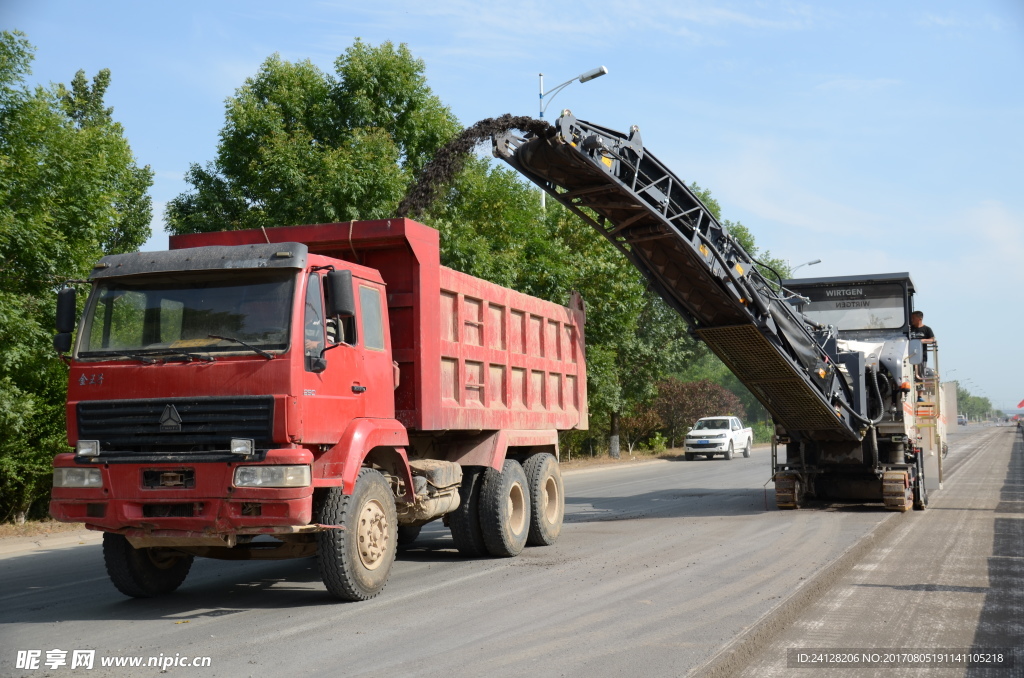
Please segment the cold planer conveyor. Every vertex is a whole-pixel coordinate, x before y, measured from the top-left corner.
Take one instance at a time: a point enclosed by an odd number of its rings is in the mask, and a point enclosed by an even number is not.
[[[706,208],[694,193],[644,146],[635,125],[628,135],[580,120],[565,111],[551,134],[522,137],[509,133],[493,137],[493,152],[599,231],[641,271],[656,292],[688,321],[692,333],[705,342],[788,431],[801,431],[808,440],[850,442],[862,441],[870,416],[853,405],[866,400],[855,397],[826,348],[835,345],[835,331],[807,322],[784,298],[781,282],[769,282],[755,266],[755,261]]]

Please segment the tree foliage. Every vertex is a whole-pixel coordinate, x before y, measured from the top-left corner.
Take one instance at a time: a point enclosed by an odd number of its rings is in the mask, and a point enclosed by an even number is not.
[[[55,289],[65,280],[84,277],[101,254],[135,251],[150,235],[151,204],[147,192],[153,178],[149,167],[138,167],[122,129],[103,102],[112,75],[104,68],[90,82],[80,70],[69,85],[29,88],[26,84],[34,49],[22,32],[0,31],[0,344],[5,348],[0,355],[0,520],[11,516],[23,518],[31,503],[47,493],[52,455],[67,450],[64,423],[66,370],[51,348]]]
[[[957,403],[959,410],[959,414],[963,414],[967,416],[969,420],[982,420],[990,416],[993,410],[990,399],[985,397],[972,395],[969,390],[957,383]]]
[[[168,228],[173,234],[390,217],[411,180],[430,155],[460,130],[455,118],[426,85],[423,61],[414,58],[404,44],[396,47],[389,41],[375,48],[358,40],[335,61],[335,74],[325,74],[308,60],[292,63],[275,54],[226,101],[226,117],[215,159],[206,165],[192,164],[185,178],[192,189],[172,200],[166,209]]]

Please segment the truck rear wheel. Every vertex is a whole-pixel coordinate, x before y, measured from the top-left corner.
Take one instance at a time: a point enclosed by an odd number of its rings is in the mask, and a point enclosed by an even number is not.
[[[749,438],[743,450],[743,458],[750,458],[751,448],[751,442]]]
[[[546,453],[531,455],[523,465],[529,490],[531,517],[527,545],[544,546],[553,544],[559,536],[564,516],[564,487],[558,462],[553,455]]]
[[[484,469],[480,467],[463,467],[463,479],[459,490],[460,496],[460,504],[452,513],[448,514],[449,527],[456,547],[460,554],[467,557],[480,557],[487,554],[487,550],[482,533],[479,516],[479,501]]]
[[[103,536],[103,553],[106,569],[113,584],[122,593],[132,597],[145,598],[168,594],[177,589],[184,581],[194,560],[193,556],[162,548],[134,548],[123,535],[106,532]]]
[[[337,598],[354,601],[366,600],[379,594],[386,585],[397,550],[397,518],[393,493],[388,484],[377,470],[361,469],[351,496],[343,494],[339,488],[326,488],[317,508],[317,521],[323,524],[341,526],[345,529],[330,529],[317,533],[317,560],[321,576],[328,591]]]
[[[479,513],[480,525],[487,550],[493,557],[510,557],[518,555],[525,546],[531,522],[528,483],[523,467],[517,461],[506,459],[501,473],[491,469],[486,470],[481,488]]]

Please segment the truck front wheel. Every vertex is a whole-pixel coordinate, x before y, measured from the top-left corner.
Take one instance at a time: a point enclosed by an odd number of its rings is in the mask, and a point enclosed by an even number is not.
[[[727,449],[723,457],[727,460],[733,460],[734,448],[733,443],[734,442],[730,441]]]
[[[354,601],[366,600],[379,594],[386,585],[397,550],[397,518],[393,493],[388,484],[377,470],[361,469],[351,496],[343,494],[339,488],[327,488],[317,505],[317,521],[325,525],[338,526],[344,529],[330,529],[317,533],[317,560],[322,579],[328,591],[337,598]]]
[[[480,498],[479,517],[482,534],[488,553],[497,557],[510,557],[518,555],[525,547],[530,525],[530,505],[527,480],[522,466],[514,460],[506,459],[501,473],[490,468],[485,471]]]
[[[111,581],[120,592],[131,597],[146,598],[170,593],[177,589],[185,579],[193,562],[193,556],[162,548],[134,548],[123,535],[106,532],[103,536],[103,553],[105,565]]]
[[[554,456],[548,453],[531,455],[523,464],[529,490],[531,515],[527,545],[544,546],[553,544],[559,536],[564,516],[564,487],[558,463]]]

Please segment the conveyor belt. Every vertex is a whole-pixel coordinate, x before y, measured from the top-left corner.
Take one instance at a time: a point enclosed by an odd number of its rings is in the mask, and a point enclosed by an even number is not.
[[[831,402],[836,393],[834,368],[803,323],[754,266],[754,262],[682,181],[643,147],[636,127],[627,135],[582,121],[566,113],[558,121],[555,136],[523,138],[508,134],[493,138],[495,153],[603,234],[642,272],[656,292],[688,321],[694,334],[705,341],[783,426],[792,431],[805,431],[817,439],[860,440],[859,434]]]

